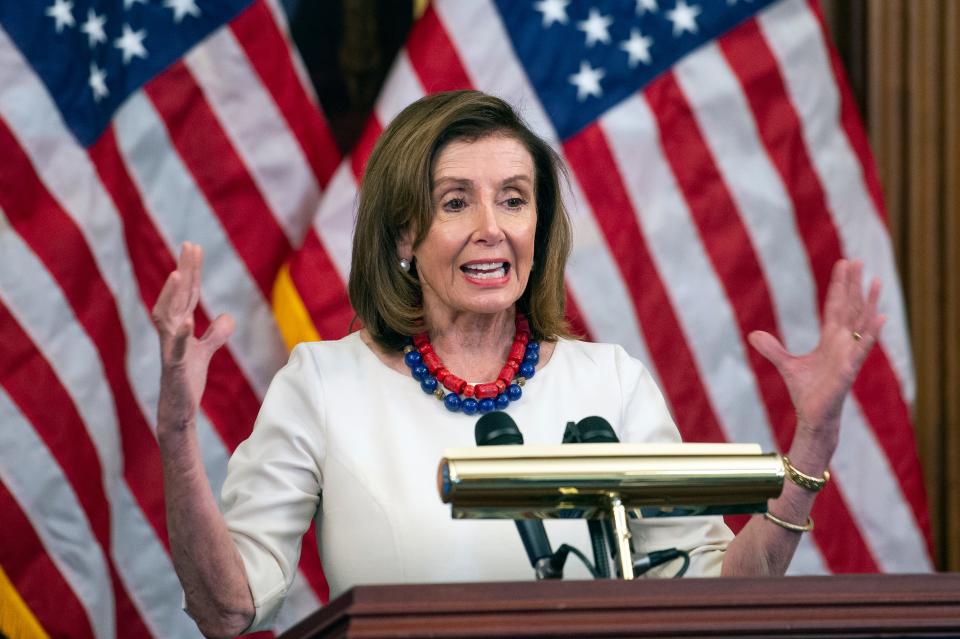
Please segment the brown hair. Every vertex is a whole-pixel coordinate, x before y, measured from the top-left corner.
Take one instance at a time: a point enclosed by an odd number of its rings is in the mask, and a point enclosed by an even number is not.
[[[477,91],[453,91],[426,96],[406,107],[383,132],[369,158],[360,190],[349,283],[349,297],[359,319],[377,343],[390,348],[399,348],[408,336],[424,330],[421,290],[415,267],[406,273],[398,266],[397,243],[408,229],[415,231],[414,248],[425,238],[433,219],[432,182],[434,161],[442,149],[453,140],[475,140],[492,135],[506,135],[524,144],[534,162],[537,221],[534,244],[535,261],[526,287],[516,306],[528,317],[533,337],[550,341],[570,335],[565,316],[564,270],[571,246],[571,226],[561,198],[559,175],[566,172],[560,159],[550,146],[533,133],[506,101]]]

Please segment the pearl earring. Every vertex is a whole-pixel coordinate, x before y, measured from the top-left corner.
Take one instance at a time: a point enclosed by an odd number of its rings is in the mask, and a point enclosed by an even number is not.
[[[410,269],[410,265],[411,267],[410,261],[404,258],[401,258],[399,262],[400,267],[403,271],[408,272]]]

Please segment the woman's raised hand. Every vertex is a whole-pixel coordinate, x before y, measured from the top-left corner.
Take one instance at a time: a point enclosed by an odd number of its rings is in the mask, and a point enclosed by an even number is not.
[[[153,309],[152,316],[160,340],[162,368],[160,397],[158,407],[158,435],[184,430],[194,423],[206,382],[207,370],[212,356],[227,340],[234,330],[234,320],[228,315],[219,315],[199,339],[194,336],[194,312],[199,301],[201,281],[202,247],[185,241],[182,246],[176,270],[169,275]]]
[[[786,351],[779,341],[768,333],[759,331],[749,334],[749,342],[777,367],[786,384],[797,413],[798,427],[817,437],[836,437],[843,403],[866,357],[878,338],[885,319],[876,309],[881,287],[878,279],[873,280],[865,298],[862,287],[862,262],[839,260],[833,268],[825,305],[819,342],[815,349],[806,355],[796,356]]]

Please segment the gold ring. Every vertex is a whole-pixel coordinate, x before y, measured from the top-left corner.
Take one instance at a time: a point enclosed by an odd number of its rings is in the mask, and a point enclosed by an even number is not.
[[[853,339],[858,342],[862,340],[862,335],[858,332],[853,330],[852,335]]]

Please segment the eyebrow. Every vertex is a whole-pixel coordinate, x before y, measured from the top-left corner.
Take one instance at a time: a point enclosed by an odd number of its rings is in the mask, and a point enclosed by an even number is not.
[[[461,188],[472,184],[472,180],[466,178],[462,178],[449,176],[445,176],[435,181],[433,189],[435,191],[442,188],[457,187]],[[519,182],[525,183],[529,185],[533,184],[531,177],[525,174],[517,174],[507,178],[502,181],[501,186],[509,186]]]

